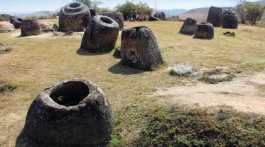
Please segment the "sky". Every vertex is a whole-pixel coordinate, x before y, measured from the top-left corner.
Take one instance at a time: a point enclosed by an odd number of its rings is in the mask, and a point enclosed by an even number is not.
[[[72,0],[0,0],[0,12],[32,12],[46,10],[52,10],[50,11],[56,10],[68,3],[74,1]],[[220,6],[224,7],[231,6],[235,6],[238,2],[240,0],[129,0],[132,1],[137,2],[141,1],[146,3],[153,8],[162,9],[176,9],[174,8],[183,9],[189,9],[202,7],[215,6]],[[104,7],[113,8],[117,5],[125,2],[128,0],[101,0],[102,2],[101,6],[99,7]],[[251,1],[257,1],[255,0],[248,0]]]

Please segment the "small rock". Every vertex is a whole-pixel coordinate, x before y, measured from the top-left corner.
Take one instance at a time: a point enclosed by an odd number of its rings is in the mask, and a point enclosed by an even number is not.
[[[178,64],[171,68],[170,73],[170,75],[185,76],[190,76],[196,73],[197,72],[193,69],[192,65],[188,64],[186,64],[180,63],[182,64]]]
[[[10,52],[12,49],[1,44],[0,45],[0,54],[2,54]]]
[[[16,89],[16,87],[12,85],[7,83],[8,82],[0,81],[0,93],[9,92],[11,92]]]
[[[235,32],[230,32],[229,30],[228,32],[224,32],[223,35],[230,37],[235,37]]]
[[[203,81],[210,84],[217,84],[221,82],[230,81],[232,81],[235,76],[232,72],[230,72],[226,69],[218,68],[214,68],[216,69],[209,70],[204,71],[201,78],[198,79],[201,81]]]

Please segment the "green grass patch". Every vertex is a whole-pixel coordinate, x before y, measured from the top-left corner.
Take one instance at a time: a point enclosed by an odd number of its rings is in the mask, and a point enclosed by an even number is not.
[[[208,112],[202,109],[186,109],[182,107],[178,107],[173,109],[160,108],[155,110],[149,114],[147,120],[147,124],[141,133],[136,145],[141,146],[168,146],[193,147],[230,146],[228,147],[247,146],[251,147],[258,146],[265,146],[265,121],[264,117],[247,114],[238,113],[231,110],[221,110],[217,112]]]

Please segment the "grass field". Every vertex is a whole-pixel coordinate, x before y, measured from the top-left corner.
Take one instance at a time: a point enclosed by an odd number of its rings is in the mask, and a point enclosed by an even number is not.
[[[140,26],[144,25],[151,28],[154,32],[158,40],[161,49],[162,55],[166,63],[159,70],[151,72],[144,72],[119,65],[119,60],[112,57],[112,53],[97,55],[79,55],[76,52],[80,45],[82,36],[80,33],[73,36],[52,36],[48,37],[44,35],[33,37],[27,37],[23,38],[17,37],[17,33],[6,33],[0,34],[0,43],[3,43],[13,48],[11,52],[7,54],[0,54],[0,80],[5,81],[17,87],[13,92],[8,92],[0,93],[0,146],[7,147],[14,146],[15,139],[23,126],[27,110],[33,99],[44,89],[58,81],[68,79],[79,78],[93,81],[103,89],[111,103],[114,116],[115,125],[112,143],[113,146],[132,145],[139,136],[142,129],[149,118],[149,111],[159,107],[168,107],[147,96],[154,92],[157,87],[164,87],[190,84],[194,82],[191,78],[183,78],[173,77],[168,74],[167,67],[177,63],[183,62],[190,63],[197,68],[212,68],[218,66],[224,66],[236,69],[241,70],[243,74],[250,74],[258,71],[262,71],[265,67],[265,28],[245,26],[240,26],[238,30],[231,30],[236,32],[236,37],[227,37],[222,34],[226,31],[232,31],[219,28],[215,30],[215,40],[202,40],[192,39],[192,37],[178,34],[181,24],[180,22],[127,22],[125,27]],[[118,40],[117,47],[121,46]]]

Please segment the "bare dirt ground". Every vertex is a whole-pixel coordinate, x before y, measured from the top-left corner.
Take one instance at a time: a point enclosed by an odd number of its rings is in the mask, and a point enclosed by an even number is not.
[[[211,107],[218,106],[228,106],[238,111],[253,113],[257,113],[260,114],[265,115],[265,71],[261,72],[251,76],[244,76],[236,78],[234,81],[221,83],[217,84],[212,84],[198,83],[194,85],[190,86],[182,86],[167,88],[160,88],[156,91],[154,95],[159,97],[159,101],[164,102],[171,105],[179,104],[183,104],[189,106]]]

